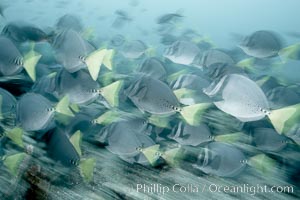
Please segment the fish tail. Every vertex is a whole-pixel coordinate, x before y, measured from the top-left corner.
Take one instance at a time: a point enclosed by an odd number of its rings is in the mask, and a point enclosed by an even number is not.
[[[24,57],[24,61],[23,66],[25,70],[29,76],[32,80],[32,81],[36,81],[36,66],[42,56],[42,55],[32,50],[31,51],[27,53]]]
[[[93,176],[94,170],[96,163],[96,159],[94,158],[89,158],[81,160],[80,164],[79,165],[80,173],[83,178],[86,182],[91,182],[93,180]]]
[[[69,107],[70,103],[69,98],[67,95],[65,96],[60,100],[56,106],[56,112],[60,113],[61,114],[72,117],[74,117],[74,115],[70,108]]]
[[[119,100],[119,92],[123,84],[123,81],[117,81],[109,85],[102,88],[101,88],[100,92],[101,94],[111,106],[118,106]]]
[[[300,104],[295,104],[297,105],[294,105],[282,108],[276,110],[272,110],[268,116],[276,131],[280,134],[287,133],[288,130],[292,127],[299,122],[300,118]]]
[[[189,124],[195,126],[200,124],[202,115],[211,105],[210,103],[199,103],[201,104],[196,104],[184,107],[181,109],[180,113],[185,121]]]

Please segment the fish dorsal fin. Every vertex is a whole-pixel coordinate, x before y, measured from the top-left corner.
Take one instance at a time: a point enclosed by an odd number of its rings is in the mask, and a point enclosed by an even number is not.
[[[183,107],[181,111],[180,112],[185,121],[189,124],[195,126],[195,125],[199,125],[201,121],[201,115],[213,104],[207,103],[199,103],[201,104],[196,104],[189,106]]]
[[[96,162],[95,158],[87,158],[89,159],[84,159],[80,161],[79,167],[81,175],[84,179],[87,182],[91,182],[93,178],[94,169],[96,164]]]
[[[271,112],[268,116],[276,131],[280,134],[282,134],[284,131],[285,126],[288,121],[293,118],[294,115],[298,113],[299,115],[300,108],[300,104],[295,104],[297,105],[290,106],[283,108],[271,111]]]
[[[123,81],[117,81],[100,89],[100,92],[101,94],[111,106],[118,106],[119,96],[119,92],[123,84]]]
[[[77,131],[70,137],[70,141],[74,147],[80,157],[82,156],[82,152],[80,147],[82,135],[80,131],[79,130]]]
[[[24,61],[23,66],[25,70],[29,76],[32,80],[32,81],[36,81],[36,66],[38,62],[42,56],[42,55],[32,50],[31,51],[27,53],[24,57]]]
[[[6,136],[12,140],[13,142],[21,147],[25,147],[24,146],[22,138],[23,134],[23,130],[20,128],[14,128],[14,129],[7,131]]]
[[[69,98],[67,95],[65,96],[60,100],[56,106],[56,112],[72,117],[74,116],[73,112],[70,110],[69,105],[70,103]]]
[[[19,167],[24,159],[25,159],[26,154],[24,153],[19,153],[17,154],[6,156],[3,162],[4,164],[8,169],[12,175],[16,176],[18,175],[18,171]]]
[[[92,79],[96,81],[98,78],[98,77],[101,67],[102,64],[107,51],[107,49],[100,49],[91,53],[85,60],[85,62],[87,66],[89,72],[92,78]]]
[[[145,148],[144,147],[141,151],[143,154],[147,159],[152,166],[154,166],[156,162],[159,158],[160,157],[160,153],[159,151],[160,145],[158,144],[156,145],[155,145]]]
[[[103,63],[106,67],[107,68],[110,70],[114,69],[113,68],[113,64],[112,63],[113,57],[115,53],[113,49],[108,49],[110,50],[107,50],[103,60]]]

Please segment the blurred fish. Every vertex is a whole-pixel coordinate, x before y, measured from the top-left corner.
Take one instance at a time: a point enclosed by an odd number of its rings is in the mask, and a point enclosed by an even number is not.
[[[200,64],[201,65],[208,68],[213,65],[216,64],[224,64],[233,65],[234,63],[233,59],[230,56],[223,52],[219,50],[215,49],[210,49],[212,50],[205,51],[202,56]]]
[[[69,116],[73,116],[72,112],[68,106],[68,99],[64,98],[55,106],[47,99],[39,94],[31,93],[27,93],[22,96],[19,100],[17,104],[17,118],[18,122],[22,128],[26,131],[33,131],[44,130],[54,125],[54,117],[55,113],[60,113]]]
[[[0,17],[1,15],[4,19],[4,12],[6,8],[6,6],[2,5],[0,5]]]
[[[200,56],[201,52],[200,50],[194,43],[186,41],[175,41],[170,47],[166,48],[165,52],[164,52],[163,56],[168,59],[175,63],[179,64],[188,65],[196,65],[196,63],[194,63],[196,57],[199,56]]]
[[[300,95],[291,87],[282,86],[278,86],[271,89],[267,92],[266,91],[266,95],[270,103],[270,107],[273,109],[276,109],[295,104],[300,103]]]
[[[147,75],[153,77],[151,78],[155,78],[163,80],[166,76],[167,72],[166,72],[164,64],[158,59],[158,58],[152,57],[144,60],[141,64],[138,69],[138,72],[140,72]]]
[[[72,144],[69,138],[64,131],[58,128],[56,128],[49,137],[48,146],[48,151],[51,157],[52,158],[56,161],[62,162],[61,163],[65,166],[70,167],[79,165],[80,159],[80,157],[74,146]]]
[[[55,38],[53,43],[53,47],[56,52],[56,57],[57,61],[63,65],[68,72],[73,73],[79,70],[87,67],[93,80],[97,80],[100,70],[102,63],[108,68],[112,69],[112,63],[113,50],[101,49],[96,50],[90,43],[83,39],[81,35],[75,31],[71,29],[65,30],[58,34]]]
[[[256,129],[252,130],[251,134],[253,138],[252,140],[253,142],[260,150],[273,152],[277,152],[281,150],[286,147],[288,142],[288,138],[282,135],[279,135],[274,129],[268,128],[254,128]]]
[[[155,144],[153,140],[147,135],[148,129],[146,121],[144,119],[140,119],[129,119],[117,122],[111,124],[104,130],[107,137],[107,141],[108,145],[106,148],[113,153],[120,156],[120,158],[124,159],[125,161],[130,162],[144,163],[148,160],[141,154],[141,149],[151,146]]]
[[[168,13],[170,14],[165,14],[161,16],[157,19],[157,24],[173,23],[176,22],[182,18],[183,18],[183,15],[182,15],[178,13]]]
[[[134,7],[138,6],[140,2],[137,0],[130,0],[129,5],[133,7]]]
[[[9,121],[10,121],[14,122],[10,125],[14,125],[15,120],[16,116],[16,107],[17,101],[15,97],[7,91],[1,88],[0,89],[0,121],[4,124],[9,123]]]
[[[121,50],[122,55],[127,58],[133,59],[137,59],[141,57],[146,51],[148,49],[147,45],[143,42],[139,40],[134,40],[130,41],[127,41],[124,45]]]
[[[22,22],[13,22],[8,24],[3,28],[2,33],[2,34],[6,36],[16,43],[22,43],[28,41],[35,41],[33,42],[45,41],[48,39],[48,35],[42,30],[39,28],[33,25]]]
[[[82,32],[83,30],[83,26],[80,20],[77,16],[69,14],[66,14],[59,18],[56,24],[57,29],[63,30],[64,29],[66,30],[71,29],[78,32]]]
[[[225,143],[213,142],[208,144],[205,148],[200,151],[197,162],[194,166],[195,167],[206,173],[222,177],[234,177],[241,173],[245,169],[247,162],[246,158],[243,152],[233,146],[227,144]]]
[[[176,80],[171,82],[170,85],[174,92],[180,102],[181,103],[185,105],[191,105],[199,103],[210,102],[211,102],[210,98],[203,92],[203,88],[204,89],[210,85],[209,81],[203,77],[191,74],[184,74],[179,76]]]
[[[161,37],[160,42],[164,45],[172,45],[175,41],[179,40],[177,39],[179,38],[171,34],[166,33],[168,34],[163,34]]]
[[[173,113],[176,111],[180,110],[180,106],[178,101],[176,97],[170,88],[164,83],[156,79],[144,75],[139,78],[135,81],[132,82],[128,88],[126,88],[125,93],[131,100],[140,110],[149,112],[153,114],[166,114]]]
[[[2,75],[9,76],[17,75],[24,68],[30,78],[34,81],[36,80],[36,65],[41,57],[41,55],[35,52],[33,49],[31,50],[23,56],[11,40],[1,35],[0,40],[0,72]]]
[[[130,18],[127,12],[123,10],[116,10],[115,13],[116,17],[112,25],[112,27],[119,29],[123,27],[126,24],[132,21],[132,20],[131,16]]]
[[[125,42],[125,38],[123,35],[119,34],[116,34],[118,35],[113,36],[110,41],[110,43],[112,46],[117,47],[122,46]]]
[[[259,86],[255,82],[248,78],[242,75],[234,74],[224,76],[217,84],[211,84],[215,86],[213,87],[206,88],[204,92],[211,97],[217,99],[214,103],[219,109],[235,117],[244,122],[249,121],[255,121],[264,118],[270,111],[268,101],[265,95]]]
[[[247,36],[239,46],[247,55],[252,56],[258,58],[265,58],[270,57],[277,56],[279,52],[282,48],[282,42],[280,38],[276,33],[269,31],[257,31],[248,36]]]
[[[213,138],[209,129],[207,125],[203,124],[201,124],[197,126],[192,126],[182,122],[179,122],[172,130],[171,134],[167,137],[176,141],[180,144],[182,145],[186,145],[197,146],[204,143],[212,141]]]

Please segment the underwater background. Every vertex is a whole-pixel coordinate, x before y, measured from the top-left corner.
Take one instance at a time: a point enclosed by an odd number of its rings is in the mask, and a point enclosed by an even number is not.
[[[0,199],[138,199],[299,199],[300,163],[300,28],[299,13],[300,1],[296,0],[221,0],[163,0],[43,0],[0,0]]]

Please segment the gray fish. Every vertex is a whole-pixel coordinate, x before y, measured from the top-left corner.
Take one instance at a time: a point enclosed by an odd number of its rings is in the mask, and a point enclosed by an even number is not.
[[[59,162],[65,166],[70,167],[79,165],[80,157],[76,150],[70,141],[69,137],[67,135],[64,131],[60,129],[56,129],[50,136],[50,138],[48,144],[48,151],[52,159]]]
[[[257,128],[251,131],[252,135],[252,140],[255,145],[256,146],[261,150],[266,151],[277,152],[281,150],[287,146],[287,144],[288,138],[283,135],[278,134],[274,129],[268,128]]]
[[[276,109],[284,107],[291,105],[294,105],[300,103],[300,94],[299,94],[290,87],[282,86],[278,86],[266,92],[266,95],[270,103],[270,107],[273,109]]]
[[[77,16],[69,14],[67,14],[59,18],[56,24],[57,29],[62,29],[60,30],[67,29],[73,29],[74,31],[81,32],[83,30],[83,26],[80,20]]]
[[[213,84],[204,90],[205,93],[211,97],[216,99],[214,103],[219,109],[235,117],[244,122],[249,121],[255,121],[263,118],[270,113],[269,109],[270,110],[267,98],[259,86],[255,82],[248,78],[242,75],[236,74],[231,74],[223,77],[217,84]]]
[[[182,145],[186,145],[197,146],[206,142],[212,141],[212,136],[210,131],[207,125],[203,124],[201,124],[197,126],[192,126],[182,122],[179,122],[172,130],[171,134],[167,136],[172,139],[173,139]]]
[[[0,89],[0,122],[1,120],[3,124],[4,123],[3,121],[11,120],[15,120],[16,116],[16,107],[17,101],[13,95],[8,92],[8,91],[1,88]]]
[[[187,89],[192,90],[193,94],[189,95],[188,96],[184,95],[180,97],[176,96],[182,104],[187,105],[192,105],[198,103],[211,102],[210,98],[203,92],[203,89],[207,88],[210,84],[208,80],[204,77],[191,74],[184,74],[179,76],[176,80],[171,82],[170,84],[171,88],[172,88],[176,94],[176,90],[178,90]]]
[[[163,34],[161,37],[160,42],[164,45],[171,45],[176,41],[178,40],[178,37],[168,33],[167,34]]]
[[[23,61],[23,57],[17,48],[11,40],[3,36],[0,36],[0,73],[3,75],[7,76],[14,75],[22,71]]]
[[[186,41],[175,41],[170,47],[166,48],[164,53],[163,56],[168,59],[175,63],[180,64],[187,65],[191,65],[195,64],[194,62],[195,58],[202,52],[200,50],[194,43]]]
[[[56,76],[56,91],[60,97],[67,95],[68,95],[69,99],[71,103],[80,104],[86,104],[91,102],[95,100],[99,95],[97,91],[100,87],[98,83],[92,79],[88,72],[81,70],[78,71],[73,73],[69,73],[69,72],[65,70],[61,70]]]
[[[234,63],[233,59],[230,56],[223,52],[219,50],[214,49],[210,49],[212,50],[205,51],[202,56],[200,64],[201,66],[209,68],[211,66],[215,64],[224,64],[233,65]]]
[[[110,41],[110,44],[113,46],[117,47],[122,46],[125,42],[125,37],[123,35],[119,34],[118,34],[114,36],[113,36]]]
[[[242,172],[245,168],[247,163],[245,156],[242,151],[228,144],[217,142],[212,142],[207,145],[204,149],[202,149],[198,157],[197,163],[194,166],[199,169],[206,173],[222,177],[232,177],[236,176]]]
[[[128,97],[141,111],[145,111],[154,114],[170,114],[180,110],[178,101],[172,90],[166,84],[159,80],[152,78],[148,76],[142,76],[131,83],[129,87],[125,91],[125,93]]]
[[[135,40],[131,41],[128,41],[126,42],[121,50],[122,55],[127,58],[133,59],[137,59],[141,57],[146,51],[148,47],[147,47],[145,43],[139,40]]]
[[[168,13],[170,14],[166,14],[161,16],[157,19],[157,24],[172,23],[173,23],[177,21],[182,18],[183,18],[183,16],[177,13]]]
[[[68,29],[63,31],[56,36],[55,39],[53,43],[53,47],[56,52],[56,57],[57,61],[63,65],[66,69],[68,71],[71,73],[75,72],[83,68],[86,68],[85,59],[91,52],[95,50],[93,46],[83,39],[81,35],[77,32],[71,29]]]
[[[129,16],[127,12],[123,10],[116,10],[115,13],[117,16],[123,18],[121,19],[132,20]]]
[[[28,41],[33,41],[37,42],[45,40],[49,39],[48,38],[48,36],[44,31],[37,27],[31,24],[29,24],[22,22],[13,22],[8,24],[3,28],[2,33],[4,35],[11,39],[13,41],[17,43],[20,43]]]
[[[106,148],[113,153],[119,155],[123,159],[130,162],[135,157],[141,154],[141,149],[151,146],[155,144],[153,140],[148,136],[149,128],[146,121],[143,119],[137,118],[135,119],[128,119],[124,120],[108,125],[105,130],[107,137],[107,141],[108,145]]]
[[[282,49],[282,42],[279,36],[273,32],[269,31],[265,31],[261,30],[263,31],[257,31],[246,37],[239,46],[247,55],[252,56],[258,58],[265,58],[270,57],[277,56],[279,51]]]
[[[26,93],[26,94],[22,96],[19,100],[17,104],[17,118],[20,125],[25,131],[35,131],[45,129],[53,122],[54,113],[55,110],[51,102],[47,99],[41,95],[33,93]]]
[[[149,58],[145,59],[139,67],[138,72],[140,72],[152,77],[152,78],[161,79],[161,80],[165,78],[167,73],[165,69],[165,67],[163,63],[158,59],[154,57]]]

